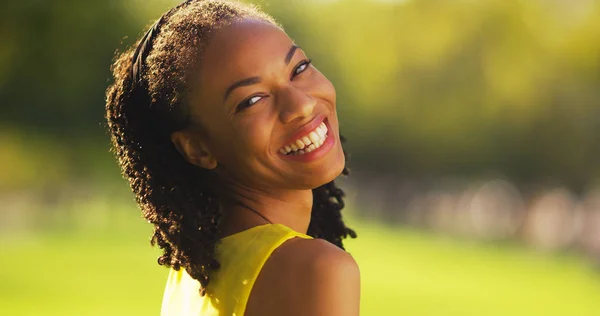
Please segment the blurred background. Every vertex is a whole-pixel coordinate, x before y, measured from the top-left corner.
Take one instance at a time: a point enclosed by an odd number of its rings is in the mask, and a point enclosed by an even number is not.
[[[360,236],[345,243],[360,265],[362,277],[362,315],[600,315],[600,38],[600,0],[423,0],[253,1],[277,18],[338,90],[338,113],[350,158],[351,177],[339,181],[348,194],[346,220]],[[104,92],[110,82],[109,67],[116,51],[130,46],[156,18],[179,1],[124,0],[52,1],[0,1],[0,315],[158,315],[167,271],[155,263],[159,252],[148,245],[152,227],[143,221],[110,151],[104,120]]]

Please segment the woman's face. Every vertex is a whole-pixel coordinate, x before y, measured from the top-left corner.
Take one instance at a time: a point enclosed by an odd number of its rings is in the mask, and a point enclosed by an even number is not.
[[[266,22],[247,19],[235,23],[216,32],[203,53],[197,85],[191,107],[192,123],[202,127],[202,140],[210,153],[217,161],[217,171],[220,176],[252,188],[265,189],[312,189],[331,181],[343,171],[344,157],[340,142],[336,109],[336,92],[330,81],[311,65],[305,53],[278,27]]]

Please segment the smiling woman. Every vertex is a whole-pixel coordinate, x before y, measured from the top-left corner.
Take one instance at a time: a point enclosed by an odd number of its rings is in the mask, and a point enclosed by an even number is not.
[[[342,239],[356,234],[344,224],[341,215],[343,193],[333,182],[341,174],[347,174],[337,119],[335,88],[313,65],[303,50],[293,42],[273,19],[253,6],[233,2],[196,0],[185,2],[165,13],[132,48],[119,55],[113,66],[114,83],[107,90],[106,114],[115,154],[146,219],[154,225],[153,243],[163,250],[158,263],[171,268],[163,300],[162,315],[357,315],[359,308],[359,271],[354,259],[343,250]]]

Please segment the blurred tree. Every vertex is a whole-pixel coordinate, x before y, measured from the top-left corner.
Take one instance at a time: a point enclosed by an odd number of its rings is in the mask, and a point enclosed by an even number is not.
[[[400,1],[264,1],[258,3],[282,22],[288,32],[312,57],[315,65],[336,84],[343,134],[348,135],[353,167],[374,173],[389,173],[406,178],[432,177],[451,174],[469,176],[497,170],[522,184],[553,181],[563,183],[580,192],[592,179],[600,176],[600,95],[600,1],[524,1],[520,0],[454,1],[426,0]],[[103,166],[111,164],[109,155],[95,155],[88,152],[105,152],[108,145],[103,129],[104,92],[110,77],[109,69],[115,50],[124,48],[142,33],[142,28],[178,1],[96,0],[82,2],[25,0],[0,2],[0,94],[2,130],[28,134],[62,144],[55,150],[68,151],[65,168],[75,175],[88,169],[72,162],[84,160]],[[27,138],[7,137],[17,142]]]

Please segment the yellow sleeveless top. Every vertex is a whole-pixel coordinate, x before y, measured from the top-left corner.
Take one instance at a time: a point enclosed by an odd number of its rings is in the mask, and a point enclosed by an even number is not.
[[[295,231],[281,224],[265,224],[223,238],[216,246],[216,257],[221,265],[219,269],[210,274],[211,278],[204,297],[199,296],[199,282],[190,277],[182,267],[179,272],[171,269],[169,273],[161,310],[161,316],[240,316],[244,314],[249,296],[252,288],[261,269],[273,251],[287,240],[296,237],[311,239],[312,237]]]

